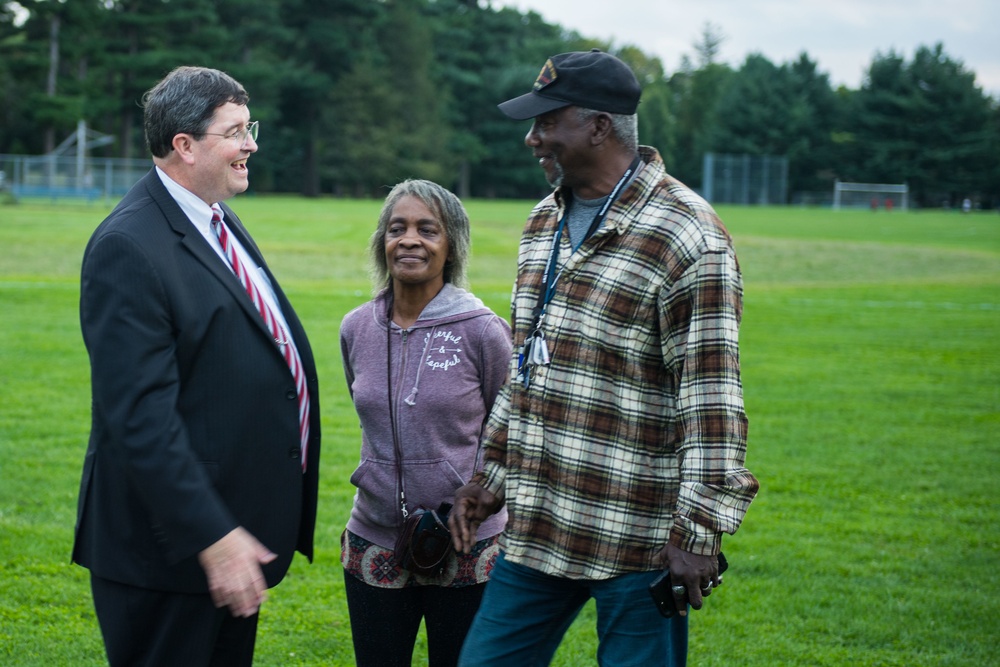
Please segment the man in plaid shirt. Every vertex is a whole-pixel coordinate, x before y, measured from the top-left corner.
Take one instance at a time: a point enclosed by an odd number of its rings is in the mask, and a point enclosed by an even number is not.
[[[475,526],[506,502],[509,517],[492,577],[464,647],[461,665],[547,665],[580,608],[591,596],[596,600],[601,665],[683,665],[687,654],[687,606],[697,609],[720,579],[717,566],[722,534],[736,531],[759,485],[744,465],[747,431],[739,369],[738,330],[742,312],[742,279],[730,236],[710,205],[667,173],[656,149],[638,146],[635,115],[641,90],[631,70],[617,58],[596,50],[555,55],[546,62],[531,92],[499,105],[509,118],[534,120],[525,140],[556,191],[533,209],[521,238],[512,310],[515,347],[510,383],[501,390],[484,435],[484,468],[457,494],[451,522],[456,548],[466,551],[475,540]],[[664,567],[669,569],[677,611],[670,620],[659,615],[646,588]]]

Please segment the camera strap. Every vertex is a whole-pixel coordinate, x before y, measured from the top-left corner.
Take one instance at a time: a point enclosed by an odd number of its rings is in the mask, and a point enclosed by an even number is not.
[[[395,407],[393,400],[392,375],[392,359],[391,352],[393,297],[390,290],[387,300],[388,304],[386,315],[387,385],[387,397],[395,458],[400,507],[402,516],[402,523],[408,518],[409,514],[405,497],[404,481],[402,467],[402,455],[396,423]]]

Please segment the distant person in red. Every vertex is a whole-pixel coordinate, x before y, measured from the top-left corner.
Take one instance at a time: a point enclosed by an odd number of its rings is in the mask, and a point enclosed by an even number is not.
[[[887,212],[891,212],[893,208],[893,202],[891,198],[886,198],[885,201],[884,206]]]

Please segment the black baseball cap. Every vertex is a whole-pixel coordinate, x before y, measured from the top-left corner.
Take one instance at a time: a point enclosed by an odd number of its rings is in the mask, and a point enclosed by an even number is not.
[[[508,117],[518,120],[526,120],[560,108],[572,105],[603,112],[631,115],[636,112],[642,91],[632,70],[618,58],[595,48],[587,52],[570,52],[553,56],[546,61],[530,92],[497,105]]]

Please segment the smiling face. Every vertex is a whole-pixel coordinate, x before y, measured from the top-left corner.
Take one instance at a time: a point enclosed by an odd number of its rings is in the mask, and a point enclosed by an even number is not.
[[[417,197],[408,195],[401,197],[393,207],[386,231],[384,244],[387,267],[395,287],[420,285],[436,292],[444,285],[444,269],[449,253],[449,245],[444,226],[431,210]]]
[[[194,177],[189,180],[191,190],[207,203],[211,204],[225,200],[246,190],[248,186],[248,174],[247,161],[251,153],[256,152],[257,145],[254,139],[248,135],[242,145],[230,135],[247,128],[251,114],[246,106],[229,102],[217,108],[211,124],[205,129],[205,134],[193,142],[192,149]]]
[[[586,184],[586,171],[589,157],[587,151],[590,145],[591,129],[593,125],[591,120],[581,121],[578,108],[569,106],[536,117],[525,139],[525,144],[532,149],[533,154],[539,161],[549,183],[554,187],[564,186],[572,189]]]

